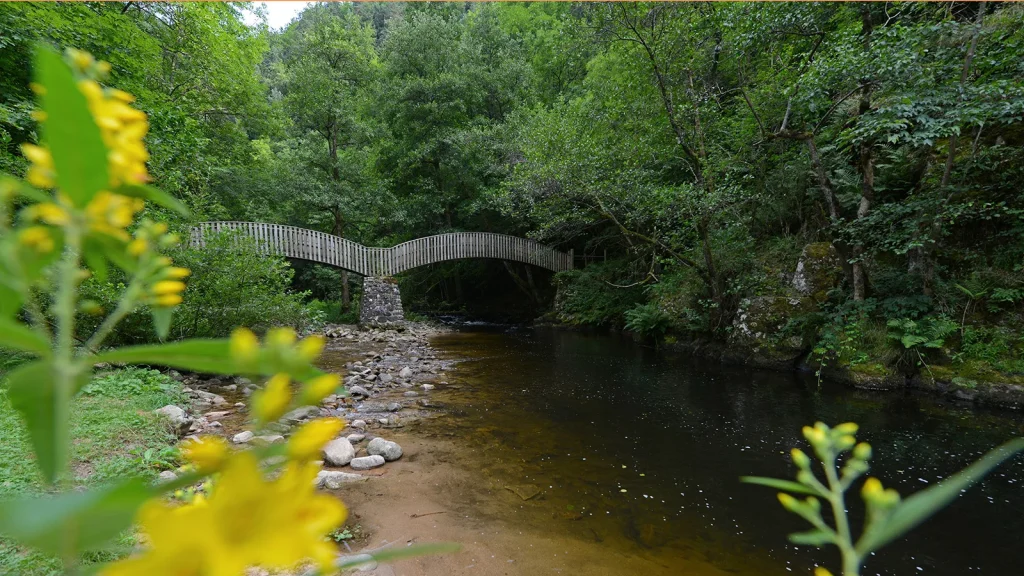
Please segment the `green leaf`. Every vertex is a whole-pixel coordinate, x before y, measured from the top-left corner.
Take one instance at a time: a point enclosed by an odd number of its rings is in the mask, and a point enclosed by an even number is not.
[[[184,216],[189,216],[189,209],[180,201],[164,191],[152,186],[137,184],[120,186],[115,192],[127,196],[141,198],[152,202],[156,204],[172,210]]]
[[[914,494],[903,501],[894,508],[886,521],[866,531],[856,546],[859,553],[865,555],[880,548],[909,531],[955,499],[964,490],[980,480],[990,471],[1019,452],[1024,449],[1024,438],[1016,438],[994,449],[965,469],[937,484]]]
[[[770,487],[789,492],[821,496],[819,492],[811,488],[797,482],[786,480],[772,478],[762,477],[745,476],[740,478],[742,482]]]
[[[47,356],[50,352],[50,344],[47,340],[27,326],[15,320],[0,316],[0,345],[26,351],[33,352],[42,356]]]
[[[85,206],[97,192],[108,187],[107,151],[102,140],[100,131],[89,110],[86,98],[80,90],[70,69],[54,50],[42,44],[37,44],[35,52],[35,79],[46,91],[40,98],[41,107],[47,117],[42,123],[42,139],[52,153],[56,175],[56,184],[78,207]]]
[[[43,192],[31,186],[25,182],[6,173],[0,172],[0,189],[6,188],[15,192],[15,194],[36,202],[46,202],[52,200],[50,196]]]
[[[835,534],[821,530],[811,530],[811,531],[789,534],[788,539],[793,543],[799,545],[806,545],[820,547],[826,544],[835,543],[836,539]]]
[[[416,544],[399,548],[387,549],[375,552],[369,553],[373,560],[380,563],[425,555],[451,553],[458,552],[461,548],[460,544],[450,543],[429,543],[427,544]],[[367,563],[368,560],[350,557],[343,557],[336,562],[336,567],[343,569],[362,565]]]
[[[231,358],[228,340],[212,339],[194,339],[164,344],[133,346],[116,349],[101,353],[91,358],[94,363],[104,362],[138,364],[150,364],[195,371],[230,375],[242,372],[263,375],[270,375],[281,370],[279,363],[271,363],[263,360],[250,370],[241,370]],[[312,367],[308,367],[302,370],[290,370],[291,374],[298,379],[303,381],[324,373]]]
[[[166,339],[169,334],[174,308],[155,307],[151,309],[151,313],[153,320],[154,328],[158,338],[162,341]]]
[[[0,501],[0,533],[21,543],[51,554],[60,554],[68,550],[76,552],[102,547],[131,525],[138,507],[149,498],[155,495],[155,490],[139,479],[129,479],[85,492],[69,491],[53,496],[34,496],[12,500]]]
[[[67,414],[58,414],[58,397],[52,363],[45,361],[35,361],[18,367],[8,374],[8,394],[12,405],[22,416],[25,421],[36,457],[36,461],[46,480],[52,484],[68,458],[69,430]],[[81,374],[74,389],[80,388],[88,379],[88,374]]]
[[[167,344],[134,346],[115,349],[99,354],[93,358],[94,362],[107,362],[137,364],[151,364],[201,372],[225,374],[232,374],[238,370],[230,355],[228,340],[208,339],[194,339]]]

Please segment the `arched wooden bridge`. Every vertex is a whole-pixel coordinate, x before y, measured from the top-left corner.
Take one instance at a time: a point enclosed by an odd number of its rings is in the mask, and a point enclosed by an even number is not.
[[[337,236],[293,226],[250,222],[218,221],[200,223],[191,230],[192,245],[203,245],[206,234],[228,231],[238,231],[255,239],[260,247],[268,253],[330,265],[364,276],[390,276],[420,266],[446,261],[473,258],[490,258],[526,263],[557,272],[571,269],[573,265],[573,252],[563,253],[535,241],[507,235],[477,232],[458,232],[425,237],[406,242],[390,248],[367,247]]]

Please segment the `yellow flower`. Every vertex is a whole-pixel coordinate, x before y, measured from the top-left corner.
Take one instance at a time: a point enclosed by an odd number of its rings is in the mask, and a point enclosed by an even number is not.
[[[313,459],[320,454],[322,447],[328,442],[335,438],[344,427],[343,421],[336,418],[322,418],[308,422],[298,429],[290,438],[288,444],[288,454],[293,459],[302,461]]]
[[[54,242],[49,230],[45,227],[41,226],[32,226],[20,231],[18,235],[18,239],[20,243],[35,250],[40,253],[48,253],[54,250]]]
[[[30,166],[26,174],[26,180],[31,184],[39,188],[51,188],[55,185],[54,178],[55,171],[54,164],[50,151],[43,147],[30,144],[22,144],[21,149],[26,159],[30,160]]]
[[[149,178],[145,163],[150,158],[142,140],[148,131],[148,124],[145,113],[128,105],[133,99],[130,94],[120,91],[105,90],[94,80],[81,80],[78,87],[86,97],[91,111],[100,129],[102,138],[108,149],[108,169],[111,186],[115,187],[122,184],[138,184],[146,182]]]
[[[308,381],[305,385],[302,398],[304,403],[312,405],[317,404],[327,396],[335,392],[340,384],[340,377],[335,374],[323,374]]]
[[[222,438],[215,436],[204,436],[197,440],[186,443],[182,448],[182,454],[185,459],[196,465],[199,470],[206,472],[217,470],[224,464],[230,453],[228,445]]]
[[[253,398],[253,412],[257,419],[264,422],[268,422],[276,420],[285,413],[289,405],[291,397],[288,374],[280,373],[270,378],[263,389],[255,394]]]
[[[252,364],[258,357],[260,349],[257,337],[249,329],[242,327],[238,327],[232,333],[229,342],[229,347],[230,353],[235,362],[244,367]]]
[[[814,569],[814,576],[832,576],[831,572],[825,568],[819,566]]]
[[[145,252],[150,247],[147,241],[141,238],[136,238],[129,243],[127,247],[128,253],[134,256],[139,256]]]
[[[192,504],[172,508],[157,499],[146,504],[139,514],[139,524],[148,537],[150,548],[141,554],[108,566],[102,573],[106,576],[148,576],[181,575],[212,576],[241,574],[248,566],[259,566],[274,570],[289,569],[306,560],[314,560],[326,571],[330,571],[336,555],[335,549],[323,536],[343,523],[348,513],[342,503],[333,497],[316,493],[313,482],[319,468],[311,463],[291,462],[277,480],[268,483],[263,477],[256,458],[246,451],[230,458],[207,500],[197,497]]]
[[[172,307],[181,304],[183,300],[182,296],[178,294],[166,294],[162,295],[157,295],[153,302],[158,306],[163,307]]]
[[[295,342],[297,337],[294,329],[283,327],[285,328],[274,328],[268,331],[265,340],[267,345],[273,348],[280,350],[289,349]]]
[[[85,71],[92,67],[95,61],[92,55],[87,52],[72,48],[68,48],[67,52],[75,66],[81,71]]]
[[[192,273],[188,268],[178,267],[170,267],[163,272],[168,278],[172,278],[179,279],[188,277]]]
[[[183,282],[174,280],[166,280],[157,282],[153,287],[152,292],[157,295],[170,294],[176,294],[185,290],[186,286]]]
[[[299,342],[296,348],[299,357],[304,362],[311,362],[317,359],[320,355],[325,345],[325,337],[318,335],[314,335],[305,338]]]

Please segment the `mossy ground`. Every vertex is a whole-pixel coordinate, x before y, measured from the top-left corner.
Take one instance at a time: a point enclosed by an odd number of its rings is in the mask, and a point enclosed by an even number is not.
[[[132,368],[101,375],[93,380],[76,400],[72,411],[71,432],[73,440],[71,468],[67,482],[76,487],[98,485],[117,477],[136,475],[154,477],[159,471],[176,465],[175,435],[152,411],[167,404],[184,402],[180,384],[154,371]],[[27,433],[18,414],[10,405],[2,372],[0,375],[0,499],[44,492],[44,486],[35,464]],[[24,549],[0,538],[0,574],[46,576],[62,574],[58,559]],[[129,550],[134,542],[132,536],[126,533],[118,544],[120,550],[97,552],[86,556],[87,564],[108,561]],[[7,356],[5,370],[18,361]]]

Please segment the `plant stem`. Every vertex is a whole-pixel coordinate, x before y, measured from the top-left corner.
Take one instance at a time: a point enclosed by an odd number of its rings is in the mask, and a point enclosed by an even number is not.
[[[845,508],[844,491],[836,469],[836,454],[830,450],[829,458],[822,463],[830,491],[829,501],[831,505],[836,525],[836,530],[838,537],[837,545],[840,549],[842,555],[844,576],[859,576],[860,562],[860,556],[856,551],[852,540],[847,513]]]
[[[95,351],[100,346],[105,338],[122,319],[134,309],[140,292],[142,288],[141,274],[135,277],[127,288],[114,311],[109,315],[104,320],[85,344],[86,350]]]
[[[60,479],[65,476],[69,458],[69,439],[67,435],[71,401],[80,368],[74,358],[74,319],[82,237],[82,231],[78,222],[72,222],[65,229],[66,247],[57,280],[58,284],[52,312],[56,318],[57,332],[54,366],[55,387],[54,408],[58,428],[57,433],[64,436],[56,439],[59,457],[57,465],[56,478]],[[64,549],[61,553],[65,574],[78,574],[77,557],[74,547],[74,526],[64,526]]]

